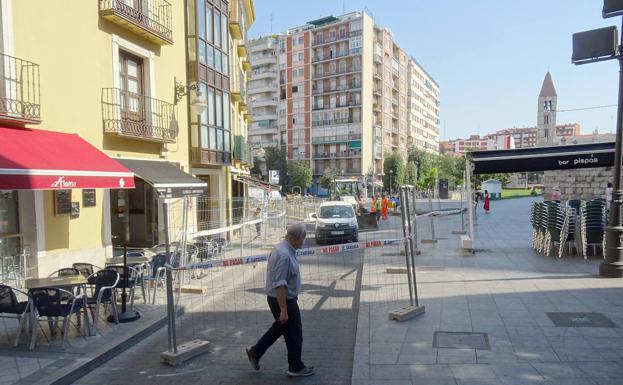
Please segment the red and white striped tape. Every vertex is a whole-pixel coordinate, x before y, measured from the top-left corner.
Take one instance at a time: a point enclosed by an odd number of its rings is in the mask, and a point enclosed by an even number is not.
[[[318,247],[301,249],[297,250],[297,257],[301,257],[324,254],[333,254],[343,252],[348,252],[372,248],[395,245],[403,243],[406,239],[391,239],[389,240],[376,240],[364,242],[348,243]],[[262,254],[258,255],[248,256],[243,257],[222,259],[188,264],[172,269],[174,270],[182,270],[205,269],[227,266],[234,266],[250,264],[267,261],[269,254]]]

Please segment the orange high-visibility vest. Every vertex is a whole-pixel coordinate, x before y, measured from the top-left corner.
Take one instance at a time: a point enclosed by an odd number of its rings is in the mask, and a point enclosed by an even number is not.
[[[373,197],[371,203],[371,210],[369,210],[373,213],[375,213],[377,211],[376,204],[376,198]]]

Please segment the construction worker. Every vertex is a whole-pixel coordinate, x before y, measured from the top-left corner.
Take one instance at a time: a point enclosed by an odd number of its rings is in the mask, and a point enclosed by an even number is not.
[[[376,210],[377,212],[376,205],[376,200],[377,200],[376,196],[372,196],[371,205],[370,213],[375,215],[376,217]]]

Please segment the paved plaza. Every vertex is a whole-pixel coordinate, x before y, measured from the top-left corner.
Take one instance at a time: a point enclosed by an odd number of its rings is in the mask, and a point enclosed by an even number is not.
[[[262,264],[221,268],[193,284],[210,288],[206,294],[183,297],[186,315],[177,319],[179,342],[200,338],[211,341],[210,351],[178,367],[170,367],[159,363],[160,353],[167,349],[167,334],[164,328],[82,377],[77,384],[172,384],[182,382],[208,384],[351,384],[355,385],[438,384],[468,385],[485,384],[585,384],[602,385],[623,383],[623,280],[598,278],[599,258],[583,259],[574,255],[561,258],[544,256],[532,251],[529,212],[532,197],[493,202],[490,215],[478,210],[476,232],[476,254],[465,254],[459,248],[459,236],[451,232],[460,228],[461,216],[456,214],[435,217],[436,243],[420,243],[421,255],[416,257],[419,301],[426,307],[426,314],[405,322],[388,321],[388,313],[408,303],[409,294],[405,274],[387,274],[387,268],[405,266],[398,246],[318,257],[307,257],[303,263],[303,290],[301,304],[304,329],[304,361],[316,367],[316,376],[295,380],[286,378],[286,349],[281,340],[262,358],[260,372],[252,371],[244,354],[244,347],[253,344],[271,322],[262,290],[265,271]],[[8,346],[0,357],[3,367],[23,368],[16,363],[22,357],[28,357],[28,376],[22,376],[23,382],[37,378],[64,362],[59,359],[81,360],[74,352],[45,349],[31,353],[19,349],[12,358]],[[362,234],[362,240],[398,238],[402,236],[398,216],[391,216],[378,231]],[[419,239],[431,239],[429,218],[420,217],[417,224]],[[258,251],[265,245],[258,239],[249,244]],[[10,382],[6,376],[2,383],[14,383],[19,377]]]

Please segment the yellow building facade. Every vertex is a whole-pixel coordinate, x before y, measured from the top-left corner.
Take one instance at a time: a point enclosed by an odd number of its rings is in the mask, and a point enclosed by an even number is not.
[[[89,0],[42,1],[38,0],[1,0],[3,54],[37,63],[39,70],[40,124],[25,123],[27,127],[76,134],[112,158],[117,159],[135,173],[136,189],[130,190],[96,189],[94,197],[85,195],[80,189],[71,190],[71,201],[78,203],[79,213],[57,214],[57,193],[53,191],[19,191],[15,193],[19,203],[16,215],[22,244],[28,247],[27,276],[44,276],[56,269],[70,266],[75,262],[89,262],[103,267],[106,257],[113,254],[113,245],[148,246],[163,242],[162,204],[155,194],[156,184],[147,177],[158,165],[164,170],[189,172],[189,143],[188,100],[183,94],[190,94],[186,63],[185,1]]]

